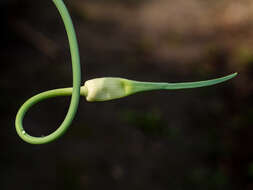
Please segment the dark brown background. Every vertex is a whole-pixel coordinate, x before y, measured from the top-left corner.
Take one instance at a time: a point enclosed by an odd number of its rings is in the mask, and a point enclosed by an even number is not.
[[[214,0],[210,1],[194,0],[127,0],[76,0],[66,1],[74,22],[80,46],[82,73],[82,81],[96,77],[113,76],[145,81],[175,82],[204,80],[222,76],[238,71],[239,75],[235,79],[213,87],[189,90],[148,92],[109,102],[99,103],[87,103],[82,97],[77,116],[67,133],[57,141],[46,145],[36,146],[25,143],[16,134],[14,125],[16,112],[21,104],[28,98],[40,92],[51,89],[71,86],[72,78],[70,58],[65,30],[52,1],[13,0],[0,2],[1,30],[0,109],[1,142],[0,169],[1,189],[39,190],[44,189],[85,189],[94,190],[103,189],[138,190],[142,189],[149,190],[196,190],[209,189],[224,190],[253,189],[253,167],[253,111],[252,106],[253,28],[253,0]],[[69,98],[58,98],[40,103],[31,109],[24,121],[25,129],[30,133],[37,136],[46,135],[56,129],[63,119],[68,108]]]

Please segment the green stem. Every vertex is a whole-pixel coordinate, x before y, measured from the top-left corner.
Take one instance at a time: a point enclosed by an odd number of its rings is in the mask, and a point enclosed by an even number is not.
[[[74,28],[72,22],[71,18],[65,5],[62,0],[52,0],[57,8],[61,16],[64,23],[69,41],[71,55],[72,61],[73,83],[73,90],[70,88],[53,90],[41,93],[31,98],[24,103],[19,110],[17,114],[16,119],[15,126],[16,124],[16,130],[19,136],[25,141],[32,144],[44,144],[53,141],[63,135],[72,122],[77,110],[79,102],[81,77],[80,64],[79,52],[78,45]],[[43,137],[35,137],[28,135],[25,131],[23,127],[23,119],[25,114],[31,106],[40,101],[57,96],[72,95],[71,102],[68,111],[64,120],[57,130],[51,134],[47,136]]]

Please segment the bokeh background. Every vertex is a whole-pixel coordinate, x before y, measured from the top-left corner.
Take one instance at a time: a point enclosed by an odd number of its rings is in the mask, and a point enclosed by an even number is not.
[[[56,9],[51,1],[17,0],[0,0],[1,32],[0,55],[1,59],[0,80],[0,117],[1,135],[0,169],[1,189],[40,190],[66,189],[97,190],[104,189],[119,190],[168,190],[210,190],[253,190],[253,110],[252,105],[253,75],[253,0],[90,0],[76,0],[66,1],[74,22],[80,47],[82,74],[82,81],[93,78],[110,76],[121,77],[142,81],[175,82],[204,80],[223,76],[236,71],[240,74],[234,79],[223,84],[211,87],[187,90],[146,92],[115,101],[100,103],[88,103],[82,97],[77,116],[67,133],[57,141],[46,145],[36,146],[25,143],[16,134],[14,125],[16,112],[22,103],[30,97],[40,92],[55,88],[68,87],[72,85],[71,61],[64,26]],[[64,118],[71,98],[63,97],[45,101],[32,108],[26,116],[24,124],[26,130],[36,136],[46,135],[54,131]]]

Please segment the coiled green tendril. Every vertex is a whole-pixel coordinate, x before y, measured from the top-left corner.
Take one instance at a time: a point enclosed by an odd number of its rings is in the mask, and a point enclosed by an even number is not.
[[[211,80],[202,81],[196,82],[174,83],[141,82],[120,78],[109,77],[103,78],[99,78],[86,81],[84,85],[81,88],[81,79],[80,62],[78,45],[75,32],[72,21],[67,9],[62,0],[52,0],[57,8],[61,16],[64,23],[69,41],[72,61],[73,83],[73,88],[68,88],[56,89],[40,93],[27,100],[20,108],[17,114],[15,124],[18,135],[25,141],[32,144],[44,144],[55,140],[63,135],[72,122],[78,107],[80,95],[85,96],[87,101],[91,102],[98,101],[104,101],[116,99],[128,96],[140,92],[154,90],[175,90],[180,89],[195,88],[214,85],[228,80],[236,76],[237,73],[232,74],[224,77]],[[23,120],[24,116],[31,106],[43,100],[59,96],[72,96],[69,109],[64,120],[57,130],[47,136],[41,137],[35,137],[26,133],[23,127]]]
[[[78,45],[75,32],[72,21],[67,9],[62,0],[53,0],[53,1],[59,12],[61,16],[65,26],[69,41],[71,55],[72,61],[73,83],[73,89],[60,89],[52,90],[45,92],[39,94],[31,98],[24,103],[19,110],[17,114],[16,119],[15,126],[16,124],[16,130],[19,136],[25,141],[32,144],[42,144],[51,142],[59,137],[64,134],[64,133],[70,125],[76,113],[78,107],[80,94],[81,79],[80,62]],[[66,116],[64,120],[60,126],[56,131],[49,135],[44,137],[34,137],[27,134],[24,129],[22,123],[25,114],[31,106],[41,101],[46,99],[51,98],[58,96],[65,96],[67,95],[72,95],[70,106]]]

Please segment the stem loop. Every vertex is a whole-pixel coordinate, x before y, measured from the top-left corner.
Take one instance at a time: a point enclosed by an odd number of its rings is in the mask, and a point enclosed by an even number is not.
[[[55,140],[63,135],[72,122],[76,113],[78,107],[80,95],[81,79],[80,61],[78,45],[75,32],[71,18],[65,5],[62,0],[52,0],[54,3],[60,14],[65,26],[69,42],[72,61],[73,85],[73,90],[70,88],[52,90],[38,94],[26,101],[20,108],[17,114],[15,123],[17,132],[20,137],[25,141],[32,144],[43,144],[48,143]],[[47,136],[43,137],[35,137],[28,135],[25,131],[23,127],[23,119],[25,114],[31,106],[45,99],[54,97],[59,96],[63,96],[70,95],[72,94],[71,102],[68,111],[64,120],[57,130]]]

